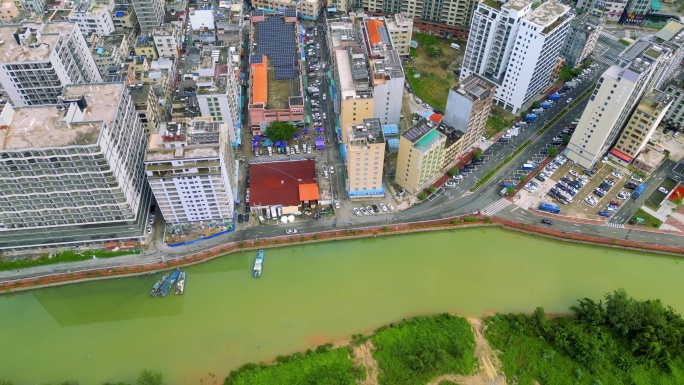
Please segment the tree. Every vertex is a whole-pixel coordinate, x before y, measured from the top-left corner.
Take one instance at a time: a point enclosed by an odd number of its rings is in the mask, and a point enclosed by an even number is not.
[[[506,187],[506,195],[508,196],[512,196],[515,192],[515,187],[513,186],[510,186]]]
[[[678,206],[681,206],[684,201],[684,197],[683,197],[679,195],[674,199],[674,203]]]
[[[422,192],[417,195],[417,198],[422,201],[423,199],[424,201],[427,197],[427,194],[423,192]]]
[[[476,150],[473,155],[473,159],[476,160],[480,159],[481,158],[483,154],[482,151],[478,150]]]
[[[522,183],[523,182],[527,179],[527,175],[521,175],[519,179]]]
[[[433,186],[430,186],[428,189],[428,190],[431,194],[435,192],[436,190],[437,189]]]
[[[273,121],[267,129],[268,136],[272,141],[283,140],[291,140],[294,136],[295,131],[295,127],[288,123],[280,121]]]
[[[144,370],[140,372],[137,381],[137,385],[163,385],[163,378],[161,372],[156,372],[149,370]]]
[[[547,151],[549,156],[554,157],[558,154],[558,150],[556,147],[550,146]]]
[[[567,134],[563,134],[562,136],[562,140],[564,144],[568,144],[570,140],[571,136]]]
[[[460,169],[456,168],[451,168],[448,172],[451,176],[455,176],[460,174]]]
[[[539,101],[536,101],[532,103],[532,108],[535,109],[539,108],[541,104]]]

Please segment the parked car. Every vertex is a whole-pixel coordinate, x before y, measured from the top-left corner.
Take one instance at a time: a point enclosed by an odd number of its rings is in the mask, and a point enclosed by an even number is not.
[[[606,217],[610,217],[612,215],[608,212],[604,211],[599,211],[598,214],[600,216]]]
[[[638,183],[642,183],[643,181],[643,179],[639,177],[633,175],[630,177],[630,181],[631,180]]]
[[[551,220],[547,219],[542,219],[541,222],[542,224],[551,225],[554,223]]]
[[[284,232],[287,234],[297,234],[297,229],[288,229]]]
[[[668,190],[663,187],[658,187],[658,191],[662,193],[667,195],[669,192]]]
[[[393,205],[392,204],[388,204],[387,206],[390,212],[393,212],[395,210]]]
[[[379,205],[380,209],[384,212],[387,212],[388,210],[387,206],[383,203],[380,203]]]
[[[244,219],[244,218],[243,214],[239,214],[238,217],[238,223],[243,223]]]
[[[371,206],[367,206],[366,208],[366,212],[367,210],[369,214],[374,214],[375,212],[373,208]]]
[[[449,181],[444,184],[445,189],[446,188],[455,188],[457,186],[455,182]]]
[[[360,211],[362,214],[363,215],[368,215],[370,214],[366,209],[365,207],[362,207],[361,206]]]
[[[362,215],[360,210],[357,208],[353,208],[352,212],[356,215],[358,216]]]
[[[401,196],[406,192],[405,189],[402,189],[398,191],[397,195],[400,196]]]
[[[372,208],[375,213],[379,213],[380,211],[379,207],[378,206],[374,204],[373,206],[372,204]]]

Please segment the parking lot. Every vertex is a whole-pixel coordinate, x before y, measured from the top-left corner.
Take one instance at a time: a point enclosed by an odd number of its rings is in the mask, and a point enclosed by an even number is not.
[[[658,209],[663,201],[667,196],[666,191],[668,194],[676,187],[677,183],[676,182],[666,178],[660,184],[657,189],[652,192],[645,201],[644,205],[654,210]]]
[[[631,176],[624,170],[617,170],[613,165],[601,164],[591,171],[594,175],[589,175],[581,168],[568,161],[562,163],[554,161],[540,172],[544,181],[535,178],[532,182],[538,186],[533,189],[522,189],[517,204],[523,207],[538,207],[540,202],[552,203],[560,206],[562,215],[587,219],[603,219],[598,213],[600,211],[605,213],[604,217],[613,215],[617,212],[624,201],[630,197],[626,194],[620,197],[625,199],[618,199],[617,195],[622,191],[630,192],[623,188]],[[618,203],[609,209],[608,209],[611,201]],[[549,193],[554,187],[557,194]],[[563,159],[561,156],[555,159]]]

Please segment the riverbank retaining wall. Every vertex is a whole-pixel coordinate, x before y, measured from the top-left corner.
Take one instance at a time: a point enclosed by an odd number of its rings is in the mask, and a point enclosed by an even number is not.
[[[570,233],[540,226],[523,224],[500,218],[492,218],[480,215],[472,215],[405,224],[395,224],[352,229],[327,231],[311,234],[292,236],[281,236],[256,240],[232,242],[201,252],[156,263],[130,265],[113,268],[94,269],[0,282],[0,291],[6,293],[102,279],[147,275],[164,270],[201,263],[230,253],[287,246],[351,239],[403,234],[417,232],[488,226],[495,226],[556,239],[587,244],[596,244],[630,250],[646,251],[676,256],[684,256],[684,247],[663,245],[620,239],[611,239],[599,236]]]

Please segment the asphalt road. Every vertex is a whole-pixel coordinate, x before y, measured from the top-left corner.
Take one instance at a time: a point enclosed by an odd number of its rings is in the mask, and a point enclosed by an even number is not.
[[[181,257],[230,242],[285,235],[285,229],[296,227],[299,233],[308,234],[326,230],[352,228],[429,220],[476,212],[499,200],[500,182],[515,173],[521,165],[539,153],[565,127],[580,116],[588,100],[582,100],[539,137],[536,133],[546,122],[566,107],[568,97],[576,98],[594,85],[599,75],[608,66],[602,62],[595,72],[556,103],[540,118],[522,131],[507,144],[499,143],[493,145],[484,152],[485,163],[469,175],[454,189],[440,189],[437,198],[420,203],[400,212],[362,216],[342,215],[286,225],[250,227],[193,245],[170,248],[156,238],[146,254],[100,259],[38,267],[25,270],[0,272],[0,281],[32,277],[56,273],[157,262],[165,259]],[[569,232],[598,234],[613,238],[655,242],[674,245],[682,245],[681,237],[627,229],[554,220],[554,228]],[[336,167],[332,185],[340,193],[344,191],[344,168],[339,157],[339,149],[334,131],[332,98],[328,97],[325,101],[321,100],[321,110],[326,112],[328,118],[325,122],[326,136],[329,140],[328,146],[335,147],[325,152],[326,162]],[[530,145],[486,183],[472,194],[468,190],[509,154],[529,139],[535,140]],[[526,211],[511,205],[495,215],[529,224],[539,223],[539,218]],[[635,211],[659,183],[650,183],[649,188],[638,201],[629,200],[611,220],[617,223],[628,220],[631,211]],[[670,162],[655,172],[650,180],[659,180],[674,173],[673,169],[674,163]],[[319,62],[330,64],[325,39],[319,39],[320,49]],[[325,76],[321,74],[322,86],[328,90],[329,85]],[[607,54],[616,56],[620,47],[614,46]],[[351,211],[350,204],[343,203],[343,210]]]

